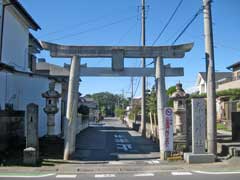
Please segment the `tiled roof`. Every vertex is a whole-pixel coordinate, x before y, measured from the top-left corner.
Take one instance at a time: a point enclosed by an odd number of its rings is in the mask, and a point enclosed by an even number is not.
[[[237,62],[227,67],[227,69],[231,70],[231,69],[235,67],[239,67],[240,65],[240,61]]]
[[[230,72],[215,72],[215,81],[218,81],[225,78],[231,78],[232,77],[232,73]],[[208,80],[206,78],[206,72],[201,72],[198,74],[200,74],[204,81]]]

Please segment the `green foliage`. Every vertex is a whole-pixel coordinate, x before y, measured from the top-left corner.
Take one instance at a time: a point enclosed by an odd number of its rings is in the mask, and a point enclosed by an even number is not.
[[[121,119],[125,118],[124,117],[124,114],[125,112],[123,108],[116,108],[115,111],[115,116]]]
[[[99,109],[100,111],[103,116],[114,116],[115,112],[115,107],[120,107],[125,108],[128,104],[128,100],[121,95],[114,94],[107,92],[99,92],[101,93],[97,93],[87,96],[92,98],[98,103]]]
[[[217,130],[219,130],[230,131],[225,125],[221,123],[217,123]]]
[[[84,105],[80,105],[80,107],[78,109],[78,113],[82,114],[83,115],[89,115],[89,107],[88,107]]]
[[[175,92],[176,92],[176,86],[172,86],[168,88],[167,91],[167,95],[170,96]]]
[[[173,86],[169,87],[167,91],[167,95],[170,96],[175,92],[176,92],[176,86]],[[167,106],[169,107],[173,107],[173,100],[172,99],[168,99]]]
[[[207,97],[206,93],[201,93],[203,94],[191,94],[189,98],[189,99],[196,98],[206,98]]]
[[[147,112],[151,112],[153,113],[157,111],[157,104],[156,91],[153,87],[152,89],[146,96],[146,104]]]
[[[235,100],[240,99],[240,89],[229,89],[227,90],[219,91],[216,93],[217,97],[226,96],[228,96],[231,100]],[[207,96],[207,94],[205,93],[201,94],[192,94],[191,93],[190,98],[206,98]]]
[[[217,96],[219,97],[220,96],[229,96],[231,100],[233,100],[240,99],[240,89],[227,89],[229,90],[225,90],[217,92]]]
[[[168,108],[169,107],[173,107],[173,99],[169,99],[167,103]]]
[[[136,117],[134,113],[131,111],[128,116],[129,119],[131,120],[135,120]]]

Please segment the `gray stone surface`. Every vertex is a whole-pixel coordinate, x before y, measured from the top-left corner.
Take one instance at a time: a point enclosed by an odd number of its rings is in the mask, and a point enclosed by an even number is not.
[[[124,51],[122,50],[113,50],[112,53],[113,51],[112,62],[112,70],[115,71],[123,71],[124,69]]]
[[[214,163],[215,161],[215,155],[213,154],[198,154],[188,153],[184,153],[184,159],[187,163],[191,164],[198,163]]]
[[[108,57],[112,58],[113,56],[113,51],[118,50],[119,50],[123,51],[125,59],[126,58],[154,58],[158,57],[167,58],[183,58],[186,52],[190,51],[193,47],[193,43],[179,45],[167,46],[68,46],[51,43],[42,41],[41,44],[44,49],[50,51],[50,55],[53,57],[72,58],[73,56],[86,57]]]
[[[205,109],[205,100],[201,98],[202,99],[198,98],[199,99],[192,99],[192,152],[195,154],[204,154],[205,152],[205,131],[206,133],[205,126],[206,122]]]
[[[49,84],[49,90],[48,90],[42,94],[42,97],[45,98],[46,104],[44,111],[47,115],[47,134],[51,136],[51,135],[55,135],[55,115],[59,110],[58,105],[59,99],[61,96],[61,94],[55,90],[55,81],[51,81]]]
[[[32,147],[27,147],[29,148],[24,149],[24,164],[26,165],[35,166],[37,164],[38,158],[38,153],[36,149]]]
[[[38,133],[38,105],[34,104],[30,104],[28,105],[27,106],[27,121],[26,144],[26,148],[31,147],[35,148],[38,153],[39,148]]]

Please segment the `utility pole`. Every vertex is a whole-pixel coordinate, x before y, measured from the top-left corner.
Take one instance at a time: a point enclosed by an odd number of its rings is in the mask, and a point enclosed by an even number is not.
[[[145,94],[146,86],[146,79],[144,75],[142,78],[142,93],[141,110],[141,132],[144,137],[146,134],[146,113],[145,115],[146,109],[146,101],[145,97],[146,98]],[[142,46],[145,46],[145,18],[146,20],[145,11],[146,9],[145,4],[145,0],[142,0],[141,12],[142,16]],[[142,66],[144,69],[146,65],[145,62],[145,58],[142,58]]]
[[[205,43],[205,54],[206,58],[207,76],[207,141],[208,153],[215,154],[216,154],[216,97],[215,76],[215,70],[214,55],[213,34],[212,25],[211,4],[211,0],[203,0],[204,12],[204,23]]]
[[[123,88],[122,90],[122,101],[121,105],[124,110],[124,101],[125,93]]]
[[[131,77],[131,109],[133,109],[133,99],[134,93],[133,95],[134,91],[133,93],[134,89],[133,91],[134,88],[133,85],[134,79],[135,78]]]

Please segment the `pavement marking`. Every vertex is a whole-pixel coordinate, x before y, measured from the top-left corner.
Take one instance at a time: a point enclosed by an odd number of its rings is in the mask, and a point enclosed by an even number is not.
[[[190,172],[172,172],[171,174],[174,176],[179,176],[192,175],[192,173]]]
[[[132,149],[132,145],[130,144],[117,144],[117,149],[120,150],[128,151]]]
[[[130,141],[127,139],[117,139],[116,137],[115,142],[118,143],[128,143]]]
[[[225,175],[230,174],[240,174],[239,170],[237,173],[237,171],[229,172],[214,172],[200,171],[194,171],[192,172],[202,174],[215,175],[222,175],[227,174]]]
[[[125,162],[117,161],[110,161],[109,164],[114,165],[123,165],[124,163]]]
[[[160,161],[158,160],[151,160],[149,161],[145,161],[146,163],[151,164],[160,164]]]
[[[60,174],[55,177],[57,178],[76,178],[78,176],[76,175],[68,175],[64,174]]]
[[[156,174],[150,173],[143,173],[141,174],[134,174],[135,177],[147,177],[154,176]]]
[[[114,137],[117,138],[123,138],[124,136],[118,134],[114,134]]]
[[[116,177],[116,175],[114,174],[97,174],[96,173],[95,178],[109,178]]]
[[[15,175],[11,174],[2,174],[1,176],[0,174],[0,178],[42,178],[52,176],[56,175],[55,174],[51,174],[37,175],[19,175],[13,174]]]

